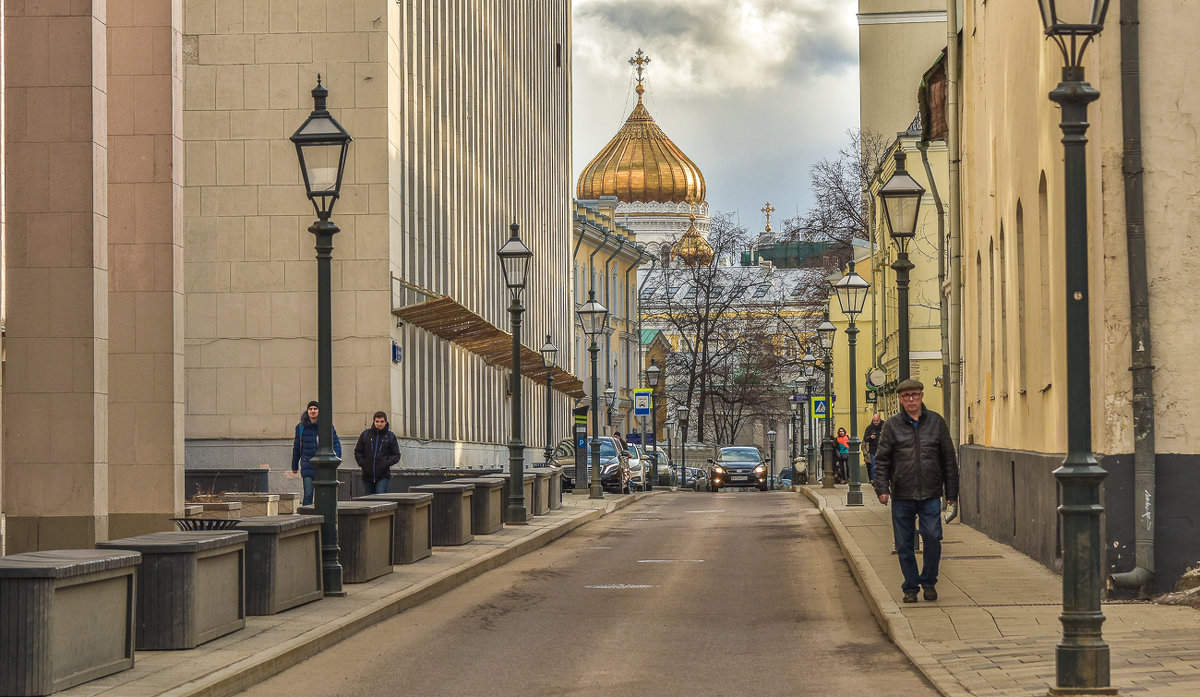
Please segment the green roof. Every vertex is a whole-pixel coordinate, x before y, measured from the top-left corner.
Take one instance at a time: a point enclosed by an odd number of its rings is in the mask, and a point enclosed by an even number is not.
[[[640,339],[642,345],[647,345],[653,342],[656,336],[662,332],[657,329],[642,329]]]

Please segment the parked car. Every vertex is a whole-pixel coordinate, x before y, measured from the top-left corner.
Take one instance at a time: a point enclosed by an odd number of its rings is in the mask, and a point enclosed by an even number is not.
[[[628,444],[627,449],[629,453],[628,465],[630,472],[630,479],[632,487],[638,490],[644,489],[644,482],[645,472],[649,464],[649,458],[639,444]]]
[[[709,489],[714,492],[726,487],[743,487],[756,486],[763,491],[768,490],[767,468],[762,455],[756,446],[728,446],[720,449],[715,460],[710,457],[708,471]]]
[[[629,452],[620,448],[615,438],[603,435],[599,439],[600,451],[601,484],[604,489],[616,493],[630,493],[630,485]],[[575,443],[571,440],[562,440],[554,450],[553,464],[562,468],[564,490],[576,488],[575,475]],[[587,467],[588,477],[579,488],[586,487],[590,484],[591,468]],[[591,447],[592,437],[587,439],[587,448]]]
[[[667,487],[673,485],[673,470],[674,464],[669,462],[667,450],[652,446],[649,448],[643,448],[649,459],[650,472],[654,470],[654,465],[653,460],[657,460],[658,481],[654,481],[654,485]]]

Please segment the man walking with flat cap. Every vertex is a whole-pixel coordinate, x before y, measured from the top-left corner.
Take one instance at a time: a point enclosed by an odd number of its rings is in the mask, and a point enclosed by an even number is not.
[[[904,580],[902,584],[903,602],[912,604],[918,600],[918,589],[924,588],[924,600],[937,600],[936,587],[942,540],[941,499],[944,492],[948,506],[953,506],[958,498],[959,474],[955,451],[948,427],[943,417],[923,406],[923,383],[907,378],[896,387],[902,411],[883,422],[875,458],[875,475],[872,483],[881,503],[892,506],[892,520],[896,550]],[[924,544],[924,562],[919,574],[916,561],[914,518]]]

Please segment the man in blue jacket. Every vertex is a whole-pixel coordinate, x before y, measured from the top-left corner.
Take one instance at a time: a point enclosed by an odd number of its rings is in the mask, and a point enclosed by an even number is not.
[[[902,585],[904,603],[918,602],[917,591],[923,587],[925,601],[935,601],[942,540],[941,497],[944,493],[948,505],[954,505],[959,495],[959,473],[954,446],[945,419],[923,405],[923,383],[913,379],[905,379],[896,388],[902,410],[883,423],[876,453],[873,487],[883,505],[891,503],[895,547],[904,579]],[[915,556],[914,518],[925,546],[923,566],[918,574]]]
[[[387,493],[390,480],[390,468],[399,462],[401,455],[397,438],[390,429],[386,414],[378,410],[373,417],[373,427],[363,431],[358,440],[355,449],[355,459],[361,470],[364,485],[368,493]]]
[[[314,491],[313,479],[315,472],[310,462],[318,448],[318,422],[319,406],[316,400],[309,402],[306,410],[301,416],[295,430],[291,467],[292,472],[299,471],[303,479],[304,495],[302,505],[309,505],[313,503]],[[335,428],[331,424],[333,448],[339,458],[342,454],[341,444]]]

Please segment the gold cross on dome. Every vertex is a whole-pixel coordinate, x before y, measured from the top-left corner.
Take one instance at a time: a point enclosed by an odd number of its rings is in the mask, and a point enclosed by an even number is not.
[[[765,205],[760,211],[764,213],[766,218],[766,222],[765,231],[770,232],[771,228],[770,221],[771,215],[776,209],[767,201]]]
[[[643,72],[646,66],[651,62],[651,58],[647,55],[639,47],[634,56],[629,59],[628,63],[636,68],[638,86],[637,84],[636,91],[640,98],[644,91],[643,82]]]

